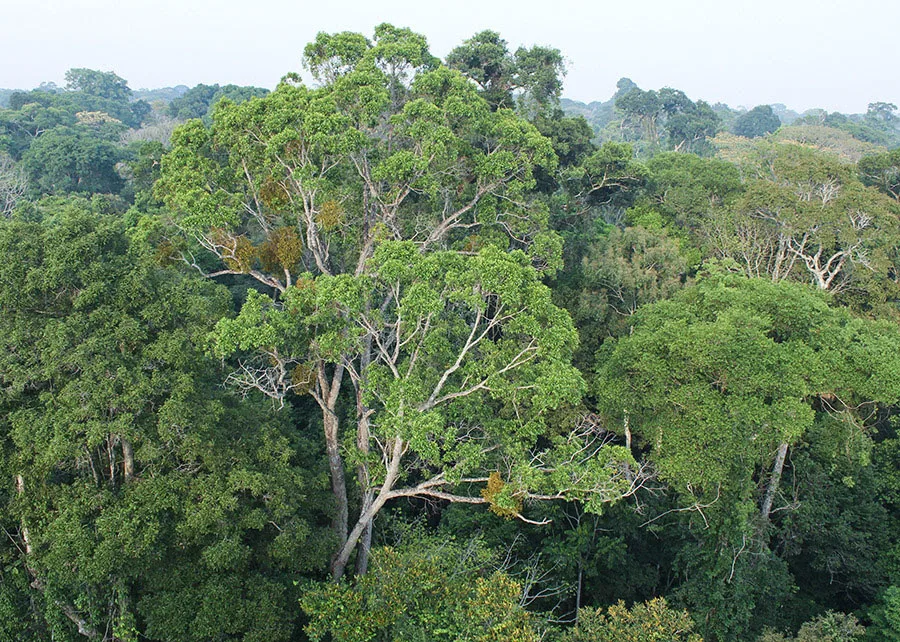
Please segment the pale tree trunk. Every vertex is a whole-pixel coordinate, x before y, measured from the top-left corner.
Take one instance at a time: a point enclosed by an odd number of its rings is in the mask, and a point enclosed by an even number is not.
[[[20,525],[21,533],[25,548],[25,552],[28,557],[32,554],[32,547],[28,529],[23,520]],[[21,497],[25,491],[25,486],[24,477],[18,474],[15,476],[16,484],[16,494]]]
[[[354,572],[357,576],[361,576],[367,573],[369,557],[371,549],[373,521],[370,521],[365,528],[358,544],[357,549],[357,555]]]
[[[360,514],[365,514],[372,504],[374,496],[369,487],[370,483],[368,465],[365,459],[369,453],[369,426],[368,422],[369,410],[361,405],[361,393],[357,392],[361,413],[358,422],[357,445],[364,460],[357,468],[357,476],[362,499]],[[371,520],[365,529],[358,545],[355,569],[356,576],[363,575],[367,572],[369,554],[371,549],[372,531],[372,523]]]
[[[582,598],[583,580],[583,574],[584,570],[583,565],[583,557],[579,554],[577,583],[576,596],[576,611],[575,620],[577,625],[580,614]]]
[[[761,514],[764,524],[768,522],[769,517],[771,513],[775,495],[778,490],[785,460],[789,444],[786,442],[782,442],[778,449],[770,478],[766,489],[761,508]]]
[[[357,478],[361,496],[360,514],[364,514],[370,507],[374,498],[374,494],[370,488],[370,479],[368,467],[368,456],[370,452],[370,431],[369,418],[372,412],[363,401],[363,390],[365,382],[366,373],[371,362],[372,344],[372,339],[370,335],[366,340],[364,349],[360,358],[360,380],[356,382],[357,424],[357,446],[360,452],[361,462],[357,467]],[[367,570],[372,538],[372,522],[370,522],[364,531],[357,548],[357,554],[354,573],[358,576],[364,575]]]
[[[116,474],[117,460],[115,448],[115,441],[112,435],[108,435],[106,439],[106,444],[109,473],[109,484],[114,487],[116,483]]]
[[[134,478],[134,457],[133,446],[130,440],[122,438],[120,438],[123,454],[123,472],[124,480],[126,483],[130,481]]]
[[[85,446],[85,450],[88,463],[91,470],[92,476],[96,486],[101,486],[101,479],[100,474],[98,471],[98,464],[95,463],[95,457],[93,452]]]
[[[630,428],[630,424],[628,411],[626,410],[624,413],[624,420],[623,420],[626,443],[625,445],[627,450],[631,453],[632,438],[632,434]]]
[[[405,442],[397,436],[393,441],[391,458],[386,473],[385,479],[377,495],[368,507],[360,516],[334,560],[332,564],[332,578],[338,580],[343,576],[350,557],[366,530],[370,528],[374,518],[391,496],[391,492],[399,475],[400,463],[405,447]]]

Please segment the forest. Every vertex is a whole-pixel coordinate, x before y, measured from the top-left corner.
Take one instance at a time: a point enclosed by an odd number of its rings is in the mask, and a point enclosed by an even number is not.
[[[135,91],[115,72],[70,68],[64,82],[0,95],[0,642],[159,641],[886,642],[900,640],[900,114],[891,102],[871,102],[865,115],[711,104],[669,87],[646,89],[623,77],[610,100],[584,104],[562,98],[565,58],[555,47],[511,45],[493,30],[476,33],[439,60],[423,34],[383,23],[371,33],[320,33],[275,89],[217,84]]]

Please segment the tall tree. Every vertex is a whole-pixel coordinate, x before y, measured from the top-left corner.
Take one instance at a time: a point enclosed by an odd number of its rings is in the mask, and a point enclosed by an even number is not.
[[[889,200],[861,184],[853,174],[852,168],[827,155],[797,145],[763,144],[757,145],[743,169],[750,176],[741,199],[729,210],[720,210],[710,217],[708,230],[710,246],[717,255],[736,260],[741,271],[752,277],[764,276],[776,280],[790,279],[807,280],[824,290],[841,290],[852,285],[855,271],[886,273],[890,243],[887,239],[894,238],[898,220],[894,206]]]
[[[520,47],[513,54],[508,50],[507,43],[496,31],[482,31],[464,42],[449,53],[446,61],[448,66],[458,70],[477,84],[483,96],[494,109],[519,106],[523,112],[533,118],[555,107],[559,100],[565,68],[563,57],[558,49],[536,46],[530,48]]]
[[[158,191],[179,214],[179,225],[219,263],[215,265],[185,246],[180,258],[209,275],[245,274],[257,280],[264,292],[252,296],[234,323],[220,326],[222,353],[244,351],[245,362],[232,381],[281,401],[294,391],[311,395],[322,409],[322,424],[337,509],[333,526],[341,543],[331,571],[339,578],[359,541],[358,570],[365,570],[373,517],[390,498],[416,495],[457,498],[444,490],[487,462],[471,450],[483,430],[491,441],[508,441],[486,425],[457,424],[456,409],[486,395],[500,405],[551,395],[506,425],[515,434],[520,423],[535,438],[547,408],[578,395],[579,377],[565,362],[574,341],[570,320],[548,301],[532,264],[553,265],[558,245],[546,230],[546,214],[529,208],[527,190],[534,186],[534,166],[554,166],[551,144],[532,126],[507,109],[493,111],[462,75],[446,68],[427,70],[419,36],[382,25],[376,42],[354,66],[317,91],[285,82],[269,96],[216,110],[211,131],[194,121],[175,134],[173,150],[163,159]],[[352,408],[356,450],[351,458],[363,499],[351,520],[339,418]],[[544,369],[552,362],[558,380],[521,389],[510,376]],[[458,434],[461,452],[448,440],[449,452],[435,451],[425,434]],[[525,290],[515,293],[492,281],[491,270],[508,271]],[[538,319],[551,320],[556,334],[544,335]],[[459,496],[461,501],[488,503],[476,492]],[[425,270],[417,282],[414,271],[397,268],[409,264]],[[504,496],[516,514],[512,483]],[[521,250],[510,258],[490,247]],[[498,369],[492,375],[479,369],[490,362]],[[480,473],[469,483],[483,483],[489,475]],[[527,327],[517,328],[518,318],[532,320]],[[452,309],[464,315],[451,324]],[[447,417],[436,405],[448,404]]]
[[[682,497],[684,513],[699,523],[698,546],[683,554],[695,579],[681,589],[697,616],[706,619],[705,629],[736,638],[746,633],[765,586],[776,580],[783,589],[786,571],[768,550],[766,533],[773,511],[786,505],[781,493],[781,479],[790,447],[802,440],[818,418],[827,417],[851,436],[865,430],[879,404],[890,405],[900,400],[900,337],[895,324],[866,322],[828,305],[827,299],[807,286],[731,277],[708,278],[665,301],[639,309],[631,335],[603,345],[595,388],[601,407],[611,423],[632,432],[650,451],[662,475]]]
[[[866,185],[875,187],[900,202],[900,150],[894,150],[889,152],[868,156],[861,159],[858,164],[861,179]]]

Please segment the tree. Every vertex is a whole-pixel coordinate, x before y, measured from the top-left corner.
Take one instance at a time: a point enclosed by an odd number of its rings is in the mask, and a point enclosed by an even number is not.
[[[893,403],[900,390],[893,374],[900,364],[889,355],[898,336],[890,326],[854,319],[843,310],[828,307],[826,301],[803,286],[731,277],[705,279],[669,300],[644,307],[637,313],[633,333],[607,348],[596,387],[606,410],[623,422],[625,413],[653,447],[663,476],[671,475],[683,489],[686,483],[705,498],[727,483],[731,474],[753,475],[752,461],[775,468],[760,502],[762,515],[770,513],[783,460],[782,445],[796,441],[813,423],[818,406],[834,411],[833,417],[851,419],[855,401]],[[744,462],[739,470],[730,468],[737,457]]]
[[[625,93],[621,93],[615,100],[615,107],[625,113],[625,123],[639,127],[642,139],[654,147],[658,145],[660,137],[658,127],[661,105],[659,95],[653,90],[645,91],[635,87]]]
[[[886,642],[897,639],[900,634],[900,586],[891,586],[885,590],[876,603],[868,612],[871,623],[867,631],[867,635],[865,639],[874,642]]]
[[[267,89],[248,86],[244,87],[231,84],[223,86],[198,84],[170,102],[168,106],[168,116],[180,120],[186,120],[194,118],[201,118],[208,119],[213,108],[220,100],[227,99],[236,103],[243,102],[253,97],[262,97],[268,93]]]
[[[26,193],[28,185],[27,177],[21,167],[17,166],[8,155],[0,153],[0,216],[9,217],[12,213],[16,204]]]
[[[112,72],[104,72],[83,68],[72,68],[65,73],[66,89],[70,91],[77,91],[103,98],[124,102],[130,99],[132,91],[127,85],[127,81]]]
[[[24,104],[19,110],[6,110],[0,111],[0,138],[9,156],[19,161],[24,153],[35,140],[45,132],[57,126],[72,126],[76,124],[75,112],[55,107],[44,107],[37,103]]]
[[[807,609],[798,609],[794,616],[801,621],[824,608],[849,611],[861,603],[869,603],[888,585],[891,566],[888,553],[898,543],[897,517],[879,489],[883,478],[879,471],[880,447],[872,441],[883,439],[886,426],[875,418],[874,430],[865,430],[845,421],[836,421],[826,413],[821,413],[800,444],[794,447],[785,468],[787,510],[782,512],[772,536],[772,547],[789,564],[798,592],[797,604],[809,603]]]
[[[562,80],[566,72],[564,60],[560,51],[554,48],[537,46],[529,48],[520,47],[514,55],[515,85],[523,91],[523,96],[518,100],[525,113],[540,113],[557,104],[562,90]]]
[[[522,587],[502,569],[491,553],[477,540],[468,544],[419,536],[396,547],[385,547],[374,552],[371,571],[351,586],[345,583],[323,585],[307,593],[300,603],[311,619],[305,630],[312,640],[330,639],[336,642],[364,642],[388,639],[479,642],[500,642],[508,640],[535,642],[541,638],[539,621],[521,605]]]
[[[720,126],[720,118],[707,103],[701,100],[691,104],[687,107],[676,112],[670,112],[666,120],[666,128],[668,132],[669,146],[675,151],[711,155],[711,147],[707,140],[715,136]]]
[[[671,609],[664,598],[656,598],[628,609],[622,601],[608,608],[606,613],[596,609],[586,608],[579,611],[576,626],[562,636],[561,642],[702,642],[702,638],[694,632],[694,624],[688,612]]]
[[[876,102],[868,104],[867,111],[865,118],[872,123],[878,128],[894,134],[897,125],[900,120],[897,115],[897,105],[887,102]]]
[[[554,166],[550,142],[509,110],[492,111],[463,76],[448,69],[423,70],[419,36],[401,43],[408,33],[383,26],[378,41],[353,69],[317,91],[283,82],[270,96],[217,109],[211,132],[195,121],[174,134],[173,149],[163,160],[158,192],[180,216],[179,225],[220,262],[215,266],[187,246],[174,250],[184,261],[211,276],[247,274],[265,288],[251,297],[235,321],[220,325],[220,352],[242,354],[242,364],[231,380],[242,388],[258,390],[282,403],[294,392],[311,395],[322,410],[322,424],[336,505],[334,528],[341,545],[331,570],[339,578],[359,541],[358,569],[364,571],[373,518],[391,498],[418,495],[489,504],[471,484],[484,484],[490,476],[475,435],[507,444],[518,464],[533,444],[548,408],[578,396],[579,376],[566,362],[576,339],[569,319],[550,302],[533,266],[552,266],[558,245],[546,230],[546,215],[529,209],[526,191],[534,185],[534,166]],[[347,459],[355,465],[362,501],[351,525],[340,422],[345,408],[355,408],[355,449]],[[493,409],[522,407],[522,414],[501,426],[463,422],[461,409],[477,402]],[[514,494],[530,486],[494,467],[507,490],[498,499],[516,515]],[[490,270],[508,271],[522,291],[494,281]],[[459,444],[450,441],[428,442],[426,435],[460,435]],[[415,71],[410,88],[397,81]],[[520,389],[518,378],[538,377]],[[521,250],[508,256],[495,247]],[[462,495],[446,490],[462,483]],[[490,363],[497,368],[491,373],[479,369]],[[417,282],[413,264],[424,270]],[[403,63],[406,50],[417,56]]]
[[[665,152],[656,155],[646,163],[648,178],[647,198],[639,200],[636,207],[658,212],[664,223],[673,231],[693,240],[696,246],[702,246],[697,234],[707,217],[718,211],[731,208],[734,201],[743,190],[740,171],[734,164],[715,158],[701,158],[695,155]]]
[[[788,638],[776,632],[769,631],[760,636],[757,642],[852,642],[867,639],[865,627],[860,626],[856,618],[852,615],[830,611],[802,625],[796,637]]]
[[[664,230],[652,231],[639,227],[612,228],[607,235],[600,238],[590,246],[583,261],[584,289],[573,315],[579,323],[583,343],[587,345],[586,354],[593,355],[601,342],[608,336],[619,336],[630,326],[631,316],[644,304],[667,299],[684,286],[688,267],[680,251],[678,242],[670,238]]]
[[[781,121],[774,113],[770,105],[759,105],[739,117],[736,121],[732,130],[734,134],[748,138],[755,138],[763,136],[776,130],[781,126]]]
[[[482,31],[465,41],[448,54],[446,62],[449,67],[458,70],[477,84],[483,97],[494,109],[513,106],[512,91],[513,60],[508,50],[507,43],[496,31]]]
[[[201,83],[190,89],[182,95],[172,100],[168,106],[168,113],[170,117],[181,120],[188,120],[194,118],[203,118],[208,112],[212,104],[213,97],[219,89],[219,85],[206,85]]]
[[[887,194],[900,203],[900,150],[893,151],[864,157],[859,160],[858,166],[861,180],[865,185],[874,187]]]
[[[402,497],[419,497],[490,506],[497,514],[524,519],[523,506],[532,499],[582,499],[597,511],[604,503],[632,493],[640,479],[629,475],[630,455],[607,445],[589,424],[538,449],[534,436],[546,433],[546,413],[561,403],[576,403],[580,395],[580,377],[569,364],[576,336],[566,313],[555,307],[524,254],[507,255],[489,246],[473,257],[444,252],[421,254],[413,243],[381,243],[362,278],[324,276],[286,292],[283,312],[255,294],[235,320],[219,323],[220,350],[227,355],[237,349],[263,349],[277,368],[247,364],[232,380],[246,389],[263,389],[276,396],[291,388],[309,389],[314,375],[309,365],[317,358],[333,362],[340,354],[354,383],[360,388],[364,422],[357,433],[364,478],[360,483],[364,498],[360,514],[334,561],[334,574],[339,577],[361,537],[387,502]],[[298,348],[283,344],[293,318],[313,325],[297,339],[311,344],[304,361],[280,355],[300,354]],[[590,463],[579,464],[576,454],[593,453]]]
[[[705,630],[728,636],[745,636],[762,596],[788,590],[786,567],[769,552],[765,538],[773,511],[790,504],[781,495],[781,480],[790,447],[804,438],[817,421],[826,417],[850,436],[867,431],[866,419],[879,404],[893,405],[900,394],[900,361],[896,358],[899,336],[895,325],[857,320],[844,310],[830,307],[824,297],[806,286],[732,277],[705,278],[666,301],[645,306],[636,313],[632,334],[602,346],[594,389],[601,409],[609,424],[634,435],[636,443],[648,449],[661,475],[681,498],[685,518],[697,523],[697,545],[688,548],[681,559],[691,577],[678,591],[697,617],[706,618]]]
[[[329,34],[325,32],[319,32],[314,42],[308,43],[304,49],[303,63],[317,81],[326,84],[331,84],[339,77],[350,72],[365,55],[371,47],[371,42],[362,34],[350,32],[343,32],[335,34]]]
[[[734,259],[742,272],[753,277],[765,276],[774,280],[808,279],[821,289],[838,291],[851,285],[855,271],[887,272],[888,250],[883,241],[893,237],[897,219],[890,202],[857,181],[848,166],[828,155],[815,152],[797,145],[761,144],[756,147],[742,171],[756,178],[748,181],[741,199],[728,211],[718,211],[709,220],[709,244],[717,256]]]
[[[228,293],[213,284],[158,267],[153,250],[127,234],[120,215],[104,215],[81,198],[44,204],[48,218],[35,222],[9,221],[0,225],[0,294],[3,355],[0,361],[3,419],[0,429],[1,521],[7,535],[0,553],[20,599],[32,605],[20,613],[35,639],[166,639],[290,639],[292,624],[292,581],[296,571],[325,564],[314,520],[303,517],[304,495],[315,495],[313,474],[302,469],[290,442],[298,438],[263,406],[239,403],[220,388],[215,362],[204,354],[207,335],[229,305]],[[9,609],[0,609],[0,632],[9,625]]]
[[[86,126],[57,127],[43,134],[33,142],[27,152],[23,154],[22,166],[28,174],[30,188],[33,194],[63,194],[75,192],[88,193],[118,193],[125,184],[114,168],[121,158],[122,152],[115,144],[96,135]]]
[[[509,52],[506,41],[495,31],[482,31],[466,41],[448,54],[446,62],[449,67],[460,71],[479,86],[482,95],[494,109],[516,106],[515,92],[521,92],[517,102],[523,111],[533,117],[545,112],[558,103],[565,71],[564,61],[558,49],[536,46],[530,48],[520,47],[513,55]]]
[[[645,185],[649,174],[645,165],[635,160],[632,145],[625,143],[607,142],[587,157],[577,166],[569,170],[565,175],[569,180],[574,181],[577,197],[584,200],[587,204],[604,204],[609,203],[627,193],[633,193]]]

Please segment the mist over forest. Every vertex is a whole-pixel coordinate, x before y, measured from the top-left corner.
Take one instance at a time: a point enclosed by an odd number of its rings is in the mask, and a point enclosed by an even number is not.
[[[495,30],[478,32],[438,59],[423,34],[385,22],[369,33],[320,33],[274,89],[218,83],[136,90],[115,72],[73,67],[59,84],[0,92],[0,642],[411,641],[522,642],[888,642],[900,639],[900,111],[873,95],[864,114],[711,103],[672,87],[641,87],[625,76],[588,104],[563,98],[564,50],[508,42]]]

